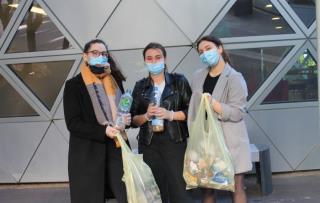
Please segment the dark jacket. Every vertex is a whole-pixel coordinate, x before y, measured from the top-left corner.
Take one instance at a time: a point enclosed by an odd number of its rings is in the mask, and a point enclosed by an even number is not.
[[[113,141],[105,137],[105,127],[101,125],[97,122],[92,103],[86,87],[82,78],[81,73],[75,77],[67,81],[64,90],[64,109],[65,119],[67,127],[70,132],[68,164],[68,168],[70,185],[71,201],[77,203],[104,203],[105,196],[110,197],[114,196],[109,189],[105,187],[106,142]]]
[[[165,87],[162,94],[161,99],[160,106],[168,110],[179,111],[183,111],[187,117],[188,108],[191,95],[191,89],[187,80],[184,76],[179,74],[175,74],[165,73]],[[149,77],[136,82],[133,92],[133,102],[131,110],[132,117],[146,113],[148,106],[150,102],[153,89],[153,84]],[[188,136],[187,121],[172,121],[164,120],[164,134],[168,135],[175,142],[180,142],[186,139]],[[152,129],[151,122],[145,122],[140,128],[138,136],[139,143],[143,143],[149,145],[151,142],[153,134]]]

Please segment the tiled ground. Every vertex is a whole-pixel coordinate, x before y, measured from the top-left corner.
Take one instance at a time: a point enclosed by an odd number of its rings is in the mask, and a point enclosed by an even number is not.
[[[320,203],[320,171],[310,171],[308,172],[285,173],[279,174],[273,174],[273,186],[274,188],[273,193],[267,196],[261,196],[259,193],[259,189],[255,181],[255,175],[246,176],[246,180],[248,199],[249,203]],[[68,184],[34,184],[32,185],[0,185],[0,203],[69,203],[70,201],[68,188]],[[230,194],[223,192],[218,192],[218,203],[231,203]],[[110,201],[107,203],[116,203],[116,201]],[[194,202],[200,202],[199,200]]]

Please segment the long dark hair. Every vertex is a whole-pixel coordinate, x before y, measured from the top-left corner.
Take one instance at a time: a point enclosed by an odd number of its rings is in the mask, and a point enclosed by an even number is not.
[[[108,55],[108,61],[110,65],[111,73],[112,77],[113,76],[121,90],[124,91],[122,83],[122,81],[125,81],[126,79],[122,72],[121,71],[118,67],[112,56],[109,51],[108,48],[107,44],[102,40],[100,39],[93,39],[85,44],[83,51],[85,53],[87,53],[92,45],[97,43],[102,44],[104,45],[107,51]]]
[[[209,35],[205,36],[204,36],[200,38],[197,42],[197,51],[200,51],[198,50],[199,44],[203,41],[209,41],[213,43],[218,47],[222,47],[222,54],[221,54],[225,62],[226,62],[230,64],[231,62],[229,57],[225,50],[221,41],[221,40],[213,36]]]

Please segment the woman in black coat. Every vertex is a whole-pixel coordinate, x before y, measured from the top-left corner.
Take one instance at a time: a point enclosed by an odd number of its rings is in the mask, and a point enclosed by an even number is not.
[[[84,46],[83,60],[84,62],[81,67],[81,73],[66,82],[64,93],[64,109],[66,125],[70,133],[68,167],[70,186],[71,203],[104,203],[106,198],[110,198],[114,195],[119,203],[123,203],[127,202],[125,185],[122,181],[123,171],[121,152],[121,148],[117,148],[114,141],[114,137],[118,130],[112,126],[115,118],[116,107],[123,90],[122,82],[125,78],[117,67],[108,53],[107,46],[103,41],[97,39],[89,42]],[[126,124],[130,123],[130,114],[125,117]]]

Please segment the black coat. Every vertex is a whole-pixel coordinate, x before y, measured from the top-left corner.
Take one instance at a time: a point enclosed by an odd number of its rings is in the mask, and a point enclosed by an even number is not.
[[[105,131],[106,128],[97,122],[92,103],[86,87],[81,75],[80,74],[66,82],[64,93],[64,109],[65,119],[67,127],[70,132],[68,164],[71,200],[74,203],[105,203],[105,197],[114,197],[105,183],[106,149],[106,142],[110,142],[106,136]],[[118,85],[122,87],[122,83]]]
[[[161,97],[160,106],[168,110],[179,111],[183,111],[186,116],[188,111],[189,103],[192,92],[187,79],[183,75],[174,73],[176,74],[165,73],[165,80],[166,84]],[[133,92],[133,101],[131,109],[131,113],[132,117],[138,115],[145,114],[147,110],[148,106],[150,102],[153,89],[153,85],[150,78],[144,78],[136,83]],[[180,142],[185,140],[188,136],[188,130],[186,121],[169,121],[165,120],[164,123],[165,134],[168,134],[171,139],[175,142]],[[150,144],[152,139],[153,133],[152,129],[151,122],[145,122],[140,128],[138,136],[139,143],[142,143],[146,145]]]

